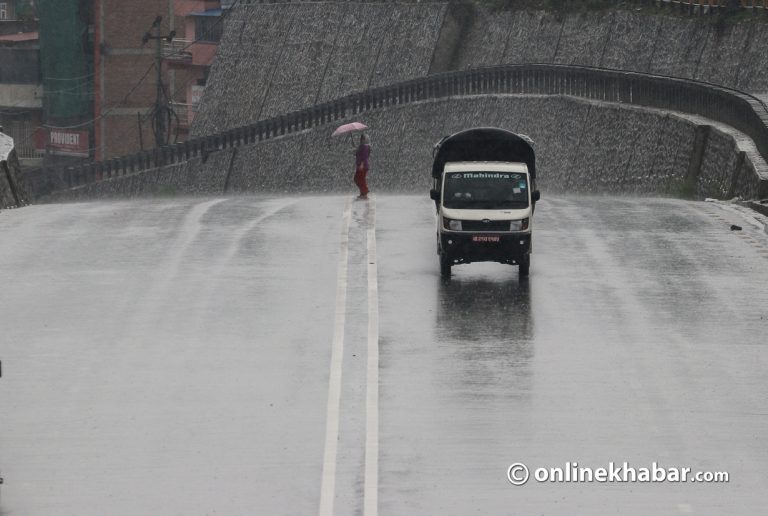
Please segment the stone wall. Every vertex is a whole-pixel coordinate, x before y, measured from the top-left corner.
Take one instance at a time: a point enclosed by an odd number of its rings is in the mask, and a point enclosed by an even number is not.
[[[21,175],[19,163],[12,138],[0,132],[0,209],[6,208],[23,206],[29,202],[27,193],[21,180]]]
[[[372,148],[370,183],[373,191],[426,193],[429,188],[433,144],[443,136],[476,125],[499,126],[531,136],[536,141],[538,184],[542,191],[719,197],[736,194],[749,199],[756,197],[758,175],[768,179],[768,169],[757,152],[745,152],[736,141],[740,134],[727,127],[715,128],[682,115],[618,104],[584,100],[563,96],[530,96],[486,95],[428,101],[368,112],[361,120],[371,127]],[[57,194],[54,199],[65,199],[162,193],[270,192],[352,192],[353,142],[330,138],[333,127],[329,125],[210,154],[205,164],[198,158],[171,167],[112,179]],[[706,127],[707,138],[696,145],[697,128]]]
[[[88,184],[68,190],[59,190],[41,199],[42,202],[55,202],[93,199],[98,198],[124,198],[154,196],[193,195],[207,195],[225,192],[227,177],[233,155],[237,155],[237,148],[211,153],[204,162],[201,158],[193,158],[188,161],[156,168]]]
[[[751,92],[768,92],[768,54],[765,50],[765,43],[768,39],[768,23],[754,21],[718,26],[716,17],[684,17],[652,14],[642,11],[620,9],[567,14],[524,10],[497,11],[475,6],[470,29],[460,43],[456,68],[463,69],[500,64],[537,63],[573,64],[626,70],[700,80]]]
[[[239,5],[227,16],[224,34],[192,132],[195,137],[237,127],[374,87],[440,72],[502,64],[535,63],[575,64],[635,71],[701,80],[753,92],[768,92],[768,54],[763,47],[768,38],[768,24],[755,22],[717,26],[715,16],[683,17],[621,9],[563,13],[526,10],[493,10],[470,3],[409,3],[303,2]]]
[[[765,88],[768,53],[758,51],[754,42],[765,38],[766,23],[715,26],[709,17],[683,18],[623,10],[593,11],[588,14],[518,10],[494,11],[470,4],[330,3],[242,4],[227,17],[225,34],[197,120],[196,134],[210,134],[277,115],[267,126],[265,138],[292,129],[281,114],[368,88],[454,69],[471,69],[500,63],[533,62],[603,66],[719,81],[750,90]],[[385,175],[381,187],[397,190],[421,189],[428,180],[413,171],[427,166],[432,143],[444,134],[473,125],[497,125],[529,133],[542,144],[542,186],[573,191],[613,191],[725,197],[735,195],[754,197],[760,178],[767,187],[765,161],[755,152],[745,152],[743,135],[727,127],[700,130],[717,122],[693,121],[694,117],[553,96],[486,96],[482,98],[410,104],[354,116],[370,122]],[[88,187],[88,191],[129,194],[283,190],[337,191],[348,185],[346,169],[349,152],[327,139],[328,127],[211,154],[209,163],[187,155],[186,162]],[[630,78],[632,74],[558,69],[544,64],[540,73],[517,74],[508,70],[496,77],[497,68],[446,84],[455,92],[514,93],[562,93],[688,111],[729,123],[754,137],[765,157],[765,127],[751,100],[705,88],[712,95],[692,94],[698,87],[664,79]],[[422,82],[395,103],[410,102],[431,86]],[[217,146],[232,135],[220,134],[204,139],[207,150]],[[178,162],[178,149],[168,149],[174,159],[155,159],[154,163]],[[102,177],[101,167],[86,172],[85,177]],[[113,177],[115,163],[107,163],[104,177]],[[374,103],[382,91],[369,93]],[[311,126],[319,119],[310,113]],[[255,129],[261,140],[263,127]],[[397,89],[411,87],[401,82]]]
[[[445,4],[323,2],[239,5],[227,16],[224,35],[193,128],[193,136],[204,135],[243,125],[371,88],[427,75],[446,8]]]

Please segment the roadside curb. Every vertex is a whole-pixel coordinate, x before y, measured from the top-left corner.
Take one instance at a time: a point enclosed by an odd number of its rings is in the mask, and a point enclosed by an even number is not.
[[[768,216],[768,199],[764,199],[759,201],[744,201],[743,205],[752,209],[765,216]]]

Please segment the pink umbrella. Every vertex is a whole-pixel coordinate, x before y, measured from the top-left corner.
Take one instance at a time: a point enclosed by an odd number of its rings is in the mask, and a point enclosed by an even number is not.
[[[339,127],[333,132],[332,136],[338,136],[344,134],[351,133],[357,131],[362,131],[369,128],[366,125],[359,122],[353,122],[351,123],[345,124]]]

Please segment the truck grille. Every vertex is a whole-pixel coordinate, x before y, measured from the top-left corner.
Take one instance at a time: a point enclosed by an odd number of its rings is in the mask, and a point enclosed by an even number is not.
[[[489,221],[485,222],[481,221],[474,221],[462,220],[462,231],[510,231],[510,221]]]

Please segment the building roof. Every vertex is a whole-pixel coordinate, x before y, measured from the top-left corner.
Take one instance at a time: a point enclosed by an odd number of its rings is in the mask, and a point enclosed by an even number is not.
[[[23,32],[23,33],[0,35],[0,41],[16,42],[31,41],[35,41],[39,39],[39,32]]]

